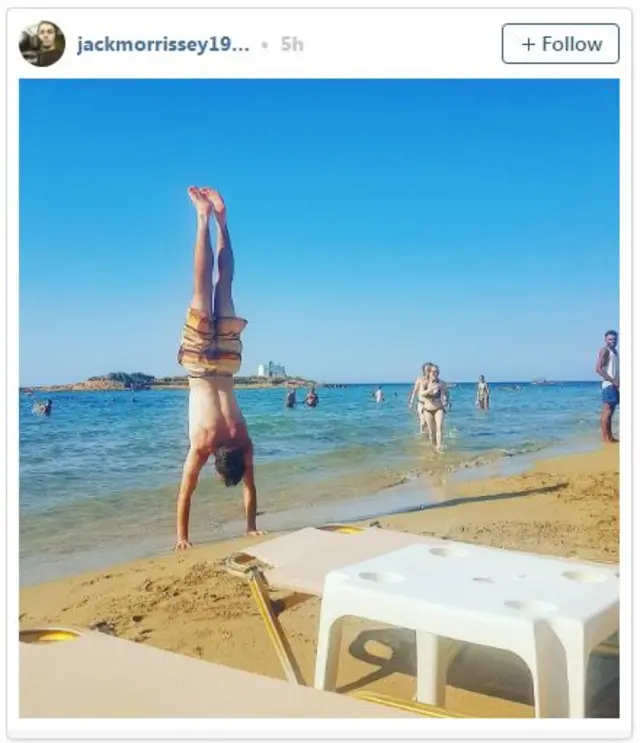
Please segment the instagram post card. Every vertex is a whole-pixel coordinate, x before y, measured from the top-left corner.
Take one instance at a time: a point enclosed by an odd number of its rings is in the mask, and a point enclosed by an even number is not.
[[[12,738],[154,738],[391,739],[627,737],[631,732],[632,328],[632,15],[623,8],[248,7],[210,8],[57,7],[9,8],[6,15],[6,203],[5,358],[7,647],[7,734]]]

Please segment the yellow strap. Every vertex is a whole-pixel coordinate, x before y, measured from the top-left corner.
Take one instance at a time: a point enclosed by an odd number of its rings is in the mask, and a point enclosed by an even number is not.
[[[257,606],[286,677],[289,682],[299,685],[305,685],[301,670],[295,658],[290,645],[274,611],[268,593],[268,585],[259,570],[254,568],[247,575],[252,595]]]
[[[40,644],[45,643],[66,642],[74,640],[80,637],[80,633],[71,630],[52,628],[46,629],[20,630],[19,638],[21,642],[30,643],[36,643]]]
[[[321,530],[349,534],[353,534],[361,532],[365,530],[364,528],[355,526],[339,524],[329,524],[324,526],[318,527],[320,531]]]
[[[467,719],[468,716],[435,706],[407,700],[403,700],[373,692],[363,691],[352,694],[360,700],[383,705],[427,717],[436,718],[454,718]]]

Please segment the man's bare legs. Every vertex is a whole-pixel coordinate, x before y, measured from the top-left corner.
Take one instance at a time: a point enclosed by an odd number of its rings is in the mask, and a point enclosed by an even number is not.
[[[201,189],[201,193],[206,197],[212,206],[217,228],[216,248],[218,265],[218,275],[213,294],[213,315],[217,320],[236,317],[232,293],[232,286],[234,274],[234,259],[227,222],[226,206],[220,193],[209,187]],[[247,469],[244,479],[243,496],[245,515],[245,531],[247,535],[258,536],[265,533],[257,529],[256,523],[257,511],[257,500],[255,483],[253,473],[253,453],[247,460]],[[233,382],[229,385],[228,395],[224,395],[225,391],[221,380],[219,390],[223,397],[222,408],[229,410],[226,406],[231,402],[231,418],[238,414],[244,423],[241,412],[233,394]]]
[[[227,318],[236,316],[232,293],[232,287],[234,272],[234,259],[229,231],[227,226],[226,207],[221,195],[213,188],[202,188],[201,192],[211,204],[216,221],[217,229],[217,235],[216,248],[218,260],[218,273],[213,300],[213,313],[216,318]]]
[[[423,412],[419,403],[418,405],[418,413],[417,413],[419,424],[419,431],[421,435],[425,434],[427,429],[426,415],[424,411]]]
[[[442,443],[443,437],[443,432],[445,412],[444,409],[439,409],[434,412],[433,417],[435,422],[436,434],[435,440],[436,446],[436,451],[440,453],[443,449],[443,445]]]
[[[197,217],[197,224],[194,254],[194,288],[190,307],[212,317],[213,272],[213,255],[211,247],[209,223],[213,208],[209,201],[197,187],[189,187],[188,194],[196,209]],[[177,502],[177,536],[175,550],[182,551],[191,546],[188,537],[191,498],[197,485],[199,473],[209,457],[191,441],[191,447],[184,466]]]
[[[211,246],[209,221],[214,208],[212,204],[202,190],[195,187],[189,187],[188,193],[196,209],[197,215],[197,227],[194,254],[194,291],[191,303],[192,308],[206,313],[211,317],[213,305],[213,254]]]
[[[612,429],[612,422],[614,413],[614,409],[611,405],[604,403],[601,414],[601,430],[604,443],[616,443],[619,441],[613,436]]]

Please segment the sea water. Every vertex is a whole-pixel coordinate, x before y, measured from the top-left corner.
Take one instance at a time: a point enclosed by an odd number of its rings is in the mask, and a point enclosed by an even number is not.
[[[415,413],[408,410],[409,385],[384,385],[385,403],[375,404],[370,385],[319,389],[319,407],[285,409],[283,389],[237,390],[237,395],[255,445],[260,525],[270,529],[291,528],[310,523],[357,518],[419,505],[427,497],[423,488],[418,499],[397,485],[435,474],[445,478],[457,471],[526,454],[539,455],[560,446],[578,450],[598,443],[600,396],[597,383],[531,384],[507,383],[491,385],[491,410],[482,412],[475,407],[475,384],[461,384],[451,390],[452,408],[446,416],[445,453],[437,454],[419,434]],[[166,390],[46,393],[54,401],[51,418],[32,414],[33,397],[20,395],[20,563],[22,584],[55,578],[171,549],[175,535],[175,500],[187,447],[187,389]],[[191,511],[191,539],[197,542],[238,535],[242,529],[242,488],[227,488],[214,478],[211,466],[204,468]]]

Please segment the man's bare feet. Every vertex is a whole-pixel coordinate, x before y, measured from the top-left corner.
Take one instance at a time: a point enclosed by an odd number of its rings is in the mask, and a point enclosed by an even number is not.
[[[205,187],[199,190],[208,200],[212,206],[215,217],[220,226],[226,226],[226,206],[221,194],[213,188]]]
[[[266,534],[266,532],[261,530],[255,529],[251,529],[253,530],[246,530],[245,532],[245,536],[261,536]]]
[[[192,547],[192,544],[188,540],[182,539],[178,539],[174,547],[174,551],[179,552],[183,552]]]
[[[198,214],[205,217],[210,217],[214,207],[212,203],[202,190],[192,186],[188,188],[188,194],[195,207]]]

